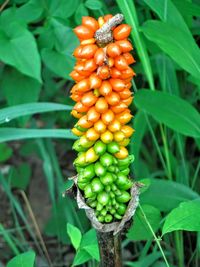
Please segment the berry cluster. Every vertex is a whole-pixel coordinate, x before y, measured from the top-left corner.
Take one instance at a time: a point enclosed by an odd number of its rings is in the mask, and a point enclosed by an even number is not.
[[[78,186],[83,193],[87,204],[94,209],[99,222],[108,223],[117,220],[121,220],[126,211],[127,205],[130,199],[130,189],[133,183],[128,175],[130,171],[129,166],[133,160],[133,156],[128,154],[127,146],[134,131],[131,126],[127,125],[130,121],[132,116],[128,107],[132,102],[133,98],[131,90],[131,80],[136,73],[128,66],[136,61],[130,52],[133,48],[128,38],[132,28],[126,24],[122,24],[112,27],[112,35],[113,41],[107,44],[102,44],[97,41],[94,34],[106,23],[112,18],[112,15],[107,15],[96,20],[87,16],[82,18],[82,24],[73,30],[80,40],[80,45],[74,50],[74,55],[77,60],[74,69],[70,75],[76,82],[71,91],[71,97],[76,103],[72,111],[72,115],[79,120],[71,131],[76,135],[80,137],[74,144],[73,148],[79,153],[74,163],[76,167],[78,175]]]

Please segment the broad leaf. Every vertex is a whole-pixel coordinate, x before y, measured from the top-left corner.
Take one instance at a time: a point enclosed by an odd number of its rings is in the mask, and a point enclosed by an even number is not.
[[[73,266],[75,266],[80,265],[86,262],[91,259],[92,259],[91,255],[84,250],[85,249],[82,249],[78,250],[78,251],[74,259],[72,267]]]
[[[6,68],[3,74],[5,76],[4,77],[1,84],[5,97],[7,101],[8,105],[12,106],[15,105],[30,102],[34,102],[38,100],[41,87],[41,84],[36,80],[30,77],[24,75],[12,68]]]
[[[9,65],[13,66],[17,69],[24,74],[36,79],[41,83],[41,75],[40,73],[41,69],[41,65],[40,58],[37,47],[36,42],[31,32],[26,29],[25,26],[18,23],[12,20],[11,16],[11,22],[7,25],[5,21],[3,16],[1,16],[0,23],[0,60]],[[6,16],[6,22],[8,19]]]
[[[97,232],[93,229],[90,230],[84,234],[82,239],[80,247],[85,250],[90,254],[92,258],[94,258],[98,261],[100,260],[98,244],[96,233]]]
[[[154,117],[158,121],[166,125],[176,131],[185,135],[193,137],[200,137],[200,115],[194,107],[184,100],[178,97],[160,91],[140,90],[135,96],[135,103],[138,108],[146,112]]]
[[[162,231],[163,235],[170,232],[178,230],[195,231],[200,231],[200,198],[196,200],[181,203],[179,206],[171,211],[166,218]]]
[[[36,254],[32,251],[28,251],[30,252],[21,253],[23,254],[18,255],[12,259],[7,263],[6,267],[34,267],[35,255]]]
[[[151,179],[151,183],[149,187],[141,196],[141,203],[149,204],[157,208],[161,211],[169,211],[174,208],[178,206],[181,202],[198,198],[200,196],[195,192],[193,191],[188,187],[184,185],[174,182],[165,180],[155,179]]]
[[[76,250],[79,248],[81,242],[82,236],[82,235],[79,229],[71,224],[69,223],[67,223],[67,232],[70,238],[72,244]]]
[[[85,5],[88,9],[95,10],[100,10],[103,6],[102,7],[102,2],[99,0],[86,0]]]
[[[176,7],[171,0],[144,0],[144,1],[151,9],[155,11],[162,21],[167,22],[172,25],[177,26],[181,29],[185,31],[190,35],[192,35],[191,34],[183,18],[179,12]],[[182,2],[184,2],[183,0]]]
[[[24,190],[26,190],[27,187],[29,183],[31,175],[31,169],[28,163],[23,163],[17,168],[13,167],[11,168],[9,177],[11,186],[12,188],[16,188]]]
[[[138,208],[136,211],[134,218],[134,222],[128,232],[127,237],[131,240],[137,241],[142,240],[148,240],[153,237],[151,232],[148,226],[140,209]],[[147,219],[151,226],[154,231],[154,233],[158,229],[161,219],[160,211],[156,208],[152,206],[148,205],[143,205],[142,208],[147,218]]]
[[[7,160],[12,156],[13,152],[12,148],[10,147],[5,143],[1,143],[0,146],[0,162],[3,162]]]
[[[42,52],[42,58],[46,66],[53,72],[59,76],[64,78],[67,79],[72,79],[69,77],[69,73],[72,71],[74,64],[75,60],[74,59],[72,56],[49,49],[43,49]]]
[[[149,20],[149,21],[145,22],[142,27],[142,31],[148,39],[155,43],[167,54],[178,64],[185,70],[194,76],[198,78],[200,75],[200,51],[197,45],[192,37],[190,38],[186,32],[175,26],[164,22],[157,21],[153,21]]]

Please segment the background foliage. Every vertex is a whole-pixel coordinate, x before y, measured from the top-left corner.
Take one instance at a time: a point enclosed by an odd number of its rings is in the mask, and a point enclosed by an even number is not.
[[[123,258],[125,266],[143,267],[182,266],[200,266],[200,183],[199,179],[200,117],[198,110],[200,87],[200,51],[198,45],[200,33],[200,5],[198,0],[118,0],[114,1],[86,0],[12,0],[1,1],[0,28],[0,146],[0,246],[0,266],[15,267],[28,266],[64,266],[77,265],[98,266],[99,256],[95,231],[90,229],[90,225],[83,212],[77,209],[75,202],[69,197],[62,198],[61,193],[71,186],[65,178],[74,174],[72,162],[75,155],[72,149],[73,136],[69,130],[74,122],[69,113],[73,104],[68,95],[73,83],[69,76],[74,64],[72,53],[78,42],[72,30],[76,25],[80,24],[82,15],[90,15],[96,17],[109,13],[123,12],[126,22],[132,26],[132,41],[135,47],[134,55],[137,61],[134,67],[137,76],[132,83],[135,96],[132,111],[135,115],[133,123],[136,130],[129,149],[135,156],[135,161],[132,167],[132,177],[146,184],[141,193],[140,206],[137,211],[133,225],[123,240]]]

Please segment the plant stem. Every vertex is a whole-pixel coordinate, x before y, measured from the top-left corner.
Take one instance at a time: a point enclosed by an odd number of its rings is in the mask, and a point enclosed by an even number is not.
[[[120,233],[116,235],[113,235],[113,232],[97,232],[97,236],[100,250],[101,264],[100,266],[103,267],[122,267],[121,250],[121,237]]]
[[[170,266],[167,260],[163,250],[160,244],[160,241],[155,234],[153,229],[150,224],[146,216],[146,215],[143,210],[140,204],[139,203],[139,207],[141,211],[145,221],[146,221],[147,225],[148,225],[149,229],[151,232],[154,238],[156,243],[157,243],[158,248],[159,248],[165,262],[167,267],[171,267]]]

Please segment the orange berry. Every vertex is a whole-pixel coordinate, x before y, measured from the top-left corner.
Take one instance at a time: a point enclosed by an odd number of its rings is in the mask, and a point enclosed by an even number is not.
[[[112,78],[120,78],[121,77],[121,73],[117,68],[113,67],[110,69],[110,74]]]
[[[92,89],[97,89],[101,86],[102,80],[98,77],[99,76],[95,73],[93,74],[89,77],[89,82],[91,90]]]
[[[129,98],[122,100],[122,104],[123,103],[127,106],[128,106],[132,103],[133,97],[129,97]]]
[[[69,76],[74,80],[77,82],[78,82],[84,79],[86,77],[84,76],[83,76],[79,73],[77,71],[73,70],[70,74]]]
[[[112,14],[108,14],[104,16],[104,21],[106,22],[111,18],[114,16]]]
[[[71,111],[71,115],[76,118],[78,119],[82,117],[83,115],[75,110],[74,109]]]
[[[123,100],[129,98],[132,94],[132,92],[128,89],[126,89],[118,93],[121,99]]]
[[[106,112],[101,115],[101,118],[103,122],[107,125],[110,124],[113,120],[115,116],[112,110],[108,109]]]
[[[105,65],[100,67],[99,67],[97,72],[99,77],[104,80],[109,78],[110,76],[110,74],[109,67]]]
[[[103,81],[100,88],[99,89],[99,93],[104,96],[105,96],[109,95],[112,91],[112,87],[110,83],[107,81]]]
[[[96,64],[100,66],[103,65],[105,58],[105,54],[103,48],[98,48],[98,49],[95,54],[94,56],[94,60]]]
[[[118,93],[114,92],[112,92],[104,98],[106,99],[106,100],[109,105],[113,106],[114,105],[118,105],[120,101],[120,97]]]
[[[73,55],[77,58],[81,58],[83,46],[79,46],[76,48],[75,49],[73,53]]]
[[[77,92],[86,92],[90,90],[89,84],[89,80],[87,79],[85,79],[77,83],[75,89],[76,87]]]
[[[79,61],[75,66],[74,69],[81,75],[85,76],[89,76],[90,74],[90,72],[85,70],[85,63],[83,61]]]
[[[96,70],[97,68],[96,62],[95,64],[93,57],[92,59],[87,60],[84,65],[84,70],[87,72],[92,72]]]
[[[119,56],[122,52],[119,46],[115,43],[110,43],[109,45],[108,43],[107,49],[106,51],[108,56],[110,57],[114,57]]]
[[[90,107],[84,106],[81,102],[77,102],[74,107],[74,111],[75,110],[78,112],[82,112],[80,113],[84,112],[87,112],[89,108]]]
[[[120,47],[120,48],[123,53],[130,52],[132,50],[133,50],[132,44],[127,40],[122,40],[114,42]]]
[[[122,24],[118,26],[114,29],[113,34],[113,36],[115,40],[122,40],[128,37],[131,31],[131,27],[129,25],[125,24]]]
[[[127,69],[128,67],[128,65],[126,60],[121,54],[119,57],[118,55],[115,59],[115,63],[114,64],[117,69],[121,71]]]
[[[124,80],[125,79],[131,78],[132,80],[132,78],[135,74],[133,70],[129,67],[127,69],[122,71],[121,74],[122,72],[121,76]]]
[[[113,112],[117,114],[122,112],[126,110],[127,109],[127,105],[122,102],[121,101],[118,105],[112,106],[110,107]]]
[[[114,154],[115,157],[119,159],[123,159],[127,157],[128,155],[128,151],[125,147],[121,146],[120,147],[120,151]]]
[[[79,25],[81,26],[76,26],[78,27],[74,28],[75,35],[76,34],[79,39],[84,40],[92,38],[94,34],[94,31],[93,31],[89,28],[83,25]]]
[[[81,101],[83,104],[84,105],[88,107],[89,107],[93,106],[96,102],[97,101],[97,97],[92,93],[94,92],[88,92],[84,94],[81,100]]]
[[[84,128],[88,128],[92,127],[93,123],[89,121],[88,120],[87,115],[85,115],[81,117],[77,123],[78,125]]]
[[[95,140],[99,139],[100,136],[99,133],[98,134],[94,128],[91,128],[87,130],[86,134],[86,138],[90,141],[97,141]]]
[[[107,61],[109,61],[107,63],[109,67],[110,68],[114,66],[114,59],[110,57],[110,59],[109,57]]]
[[[119,79],[114,79],[112,78],[108,81],[110,82],[113,89],[114,90],[118,92],[119,92],[125,89],[126,87],[126,86],[123,80]]]
[[[101,133],[105,132],[106,128],[107,128],[106,125],[107,124],[103,124],[105,123],[101,120],[98,120],[94,125],[94,130],[95,128],[96,132]]]
[[[98,30],[99,26],[97,20],[92,17],[87,16],[83,16],[82,19],[82,24],[93,31],[94,32]]]
[[[83,45],[94,44],[96,42],[95,38],[89,38],[91,39],[87,39],[80,42],[82,43],[79,44]]]
[[[116,119],[114,119],[111,124],[108,125],[108,130],[114,133],[120,130],[121,129],[121,125],[119,121]]]
[[[129,122],[132,118],[133,117],[130,113],[130,110],[126,110],[118,114],[116,114],[116,119],[120,121],[119,122],[122,124],[125,124]]]
[[[97,45],[93,44],[91,44],[83,46],[83,47],[81,51],[81,58],[88,59],[89,59],[93,58],[98,48]]]
[[[123,55],[128,65],[135,63],[135,60],[133,56],[129,53],[124,53]]]
[[[105,99],[104,97],[100,97],[97,101],[95,105],[95,107],[97,111],[97,112],[102,113],[106,112],[108,109],[108,104]]]
[[[77,94],[73,94],[70,96],[73,101],[78,102],[81,100],[82,96],[82,95],[75,93]]]
[[[121,130],[124,134],[126,138],[128,138],[133,134],[134,130],[133,128],[128,125],[123,125],[121,128]]]
[[[94,123],[99,120],[100,116],[100,113],[97,112],[95,108],[96,107],[93,107],[89,109],[87,113],[87,117],[88,121],[94,122]]]

